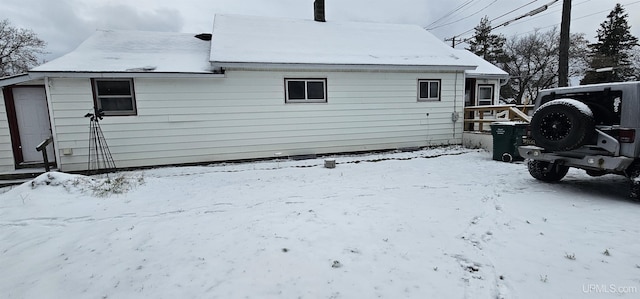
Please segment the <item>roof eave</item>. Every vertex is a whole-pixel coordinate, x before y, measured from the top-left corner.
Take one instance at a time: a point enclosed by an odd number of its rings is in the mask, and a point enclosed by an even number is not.
[[[40,74],[24,73],[25,74],[21,74],[3,78],[0,78],[0,87],[3,87],[18,84],[27,82],[41,79],[45,77],[45,76]]]
[[[473,70],[477,66],[463,65],[403,65],[381,64],[328,64],[306,63],[276,63],[254,62],[237,62],[215,61],[211,61],[212,65],[218,68],[234,69],[243,70],[241,69],[254,70],[314,70],[329,71],[333,70],[338,71],[414,71],[418,72],[445,71],[458,71]]]
[[[28,74],[38,75],[42,77],[51,77],[74,78],[133,78],[131,77],[140,78],[224,78],[225,74],[210,72],[160,72],[156,71],[148,72],[130,72],[100,71],[32,71]]]
[[[472,78],[479,79],[477,78],[486,79],[508,79],[511,77],[507,74],[496,74],[476,73],[467,73],[466,76],[468,78]]]

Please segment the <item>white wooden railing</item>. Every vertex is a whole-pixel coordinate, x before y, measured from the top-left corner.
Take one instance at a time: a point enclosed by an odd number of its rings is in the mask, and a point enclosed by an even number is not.
[[[512,104],[508,105],[497,105],[475,106],[465,107],[464,111],[464,131],[490,131],[489,123],[500,121],[517,121],[530,122],[531,118],[529,113],[533,110],[534,105],[517,105]]]

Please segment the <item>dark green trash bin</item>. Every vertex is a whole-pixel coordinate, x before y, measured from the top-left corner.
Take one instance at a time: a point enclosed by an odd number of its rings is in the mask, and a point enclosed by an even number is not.
[[[523,145],[523,138],[526,134],[528,124],[520,122],[495,122],[490,125],[493,139],[493,160],[507,162],[520,161],[524,159],[518,154],[518,146]]]

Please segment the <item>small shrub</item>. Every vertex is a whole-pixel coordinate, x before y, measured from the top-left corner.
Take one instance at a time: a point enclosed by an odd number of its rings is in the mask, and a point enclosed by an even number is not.
[[[144,178],[141,176],[137,178],[133,177],[128,177],[123,174],[121,174],[114,178],[107,178],[101,182],[99,181],[95,184],[90,187],[94,195],[98,197],[107,197],[116,194],[123,194],[129,191],[133,188],[138,185],[144,184]]]

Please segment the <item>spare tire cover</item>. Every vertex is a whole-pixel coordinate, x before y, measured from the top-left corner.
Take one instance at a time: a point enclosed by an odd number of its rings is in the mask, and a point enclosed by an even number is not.
[[[549,102],[541,106],[537,109],[532,117],[530,128],[532,137],[535,141],[536,145],[552,151],[565,151],[574,149],[582,146],[594,133],[595,128],[592,111],[586,104],[572,99],[558,99]]]

